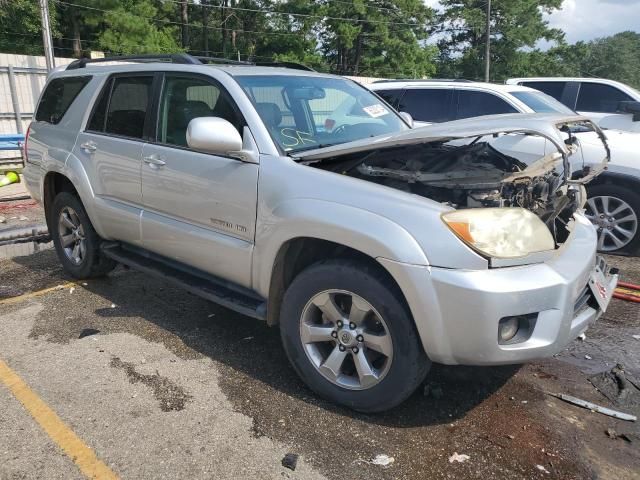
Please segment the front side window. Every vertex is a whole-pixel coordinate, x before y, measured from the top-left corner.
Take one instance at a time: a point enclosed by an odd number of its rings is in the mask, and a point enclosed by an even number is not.
[[[87,126],[88,130],[138,139],[142,139],[145,121],[151,98],[151,88],[153,81],[153,76],[135,76],[133,77],[116,77],[108,81],[105,86]]]
[[[516,109],[504,100],[495,95],[488,93],[476,91],[458,90],[458,113],[457,118],[462,119],[490,115],[498,114],[519,113]]]
[[[257,75],[255,76],[236,76],[235,78],[252,102],[258,114],[274,140],[284,152],[293,152],[320,148],[404,130],[409,128],[394,111],[368,90],[349,80],[311,76]]]
[[[52,80],[46,87],[35,115],[35,120],[54,124],[58,124],[62,119],[70,106],[78,95],[91,79],[91,76],[82,76],[80,77],[65,77]]]
[[[399,105],[399,110],[411,114],[414,120],[425,122],[438,123],[453,120],[454,114],[452,107],[452,101],[453,91],[450,89],[440,89],[408,89]]]
[[[185,147],[187,146],[186,133],[189,122],[195,118],[204,117],[220,117],[230,122],[242,133],[241,123],[228,95],[218,86],[206,80],[192,77],[166,75],[160,105],[157,139],[160,143]]]
[[[550,96],[540,92],[515,91],[510,93],[516,98],[526,105],[532,110],[537,113],[552,113],[575,114],[570,108]]]
[[[634,101],[631,97],[617,88],[607,85],[595,83],[583,82],[580,88],[576,110],[585,112],[616,113],[618,110],[620,101]]]

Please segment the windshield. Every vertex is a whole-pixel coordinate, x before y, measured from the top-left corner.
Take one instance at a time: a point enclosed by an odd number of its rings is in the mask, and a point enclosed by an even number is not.
[[[335,78],[304,76],[264,75],[266,76],[235,76],[236,80],[248,95],[275,142],[287,153],[310,150],[404,130],[409,128],[393,110],[372,93],[352,81]]]
[[[552,113],[575,114],[575,112],[554,98],[541,92],[515,91],[509,93],[525,104],[535,112],[538,113]]]

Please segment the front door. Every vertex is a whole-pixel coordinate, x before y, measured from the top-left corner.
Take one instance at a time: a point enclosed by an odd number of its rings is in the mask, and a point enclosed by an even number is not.
[[[143,245],[147,249],[169,258],[235,282],[246,287],[252,286],[250,276],[256,216],[258,165],[244,162],[232,158],[196,152],[187,147],[186,134],[188,124],[193,118],[218,116],[228,120],[242,132],[244,122],[237,108],[221,85],[207,77],[166,73],[159,101],[156,141],[145,145],[142,154],[142,192],[144,207],[142,222]]]

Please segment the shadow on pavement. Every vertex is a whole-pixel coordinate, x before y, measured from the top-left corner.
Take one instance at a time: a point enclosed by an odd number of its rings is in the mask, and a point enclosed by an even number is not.
[[[43,336],[53,342],[66,343],[78,338],[86,328],[98,330],[103,334],[126,332],[165,344],[177,356],[189,359],[203,355],[227,367],[226,372],[220,379],[221,386],[235,404],[267,411],[274,408],[269,402],[293,398],[333,413],[339,417],[344,416],[379,425],[399,428],[446,424],[462,417],[497,391],[519,370],[518,366],[491,368],[434,366],[426,381],[431,392],[426,396],[421,388],[405,403],[389,412],[373,415],[360,414],[320,399],[300,381],[291,367],[281,346],[278,329],[210,303],[162,281],[143,274],[119,269],[106,278],[90,280],[84,288],[116,306],[74,305],[68,314],[46,312],[36,322],[31,336]],[[13,259],[27,279],[47,286],[67,280],[56,263],[54,251]],[[263,385],[271,386],[278,394],[271,394]]]

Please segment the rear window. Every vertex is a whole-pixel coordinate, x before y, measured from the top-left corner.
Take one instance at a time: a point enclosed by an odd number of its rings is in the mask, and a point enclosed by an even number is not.
[[[458,113],[457,118],[460,119],[499,114],[519,113],[516,109],[504,100],[493,94],[483,92],[475,91],[460,90],[458,93]]]
[[[91,79],[91,76],[82,76],[80,77],[72,77],[58,78],[51,81],[47,86],[43,94],[35,116],[35,120],[54,124],[58,124],[62,119],[70,106],[78,95]]]
[[[151,88],[153,81],[153,76],[135,76],[133,77],[117,77],[112,79],[107,83],[95,108],[91,119],[88,124],[88,130],[139,139],[143,138],[144,125],[151,98]]]
[[[520,85],[535,89],[540,91],[554,98],[559,101],[562,101],[563,93],[567,82],[559,82],[555,81],[547,82],[539,82],[533,81],[531,82],[521,82]]]
[[[452,101],[453,91],[450,89],[408,89],[399,106],[399,110],[411,114],[414,120],[435,123],[453,120],[454,114],[452,106]]]

